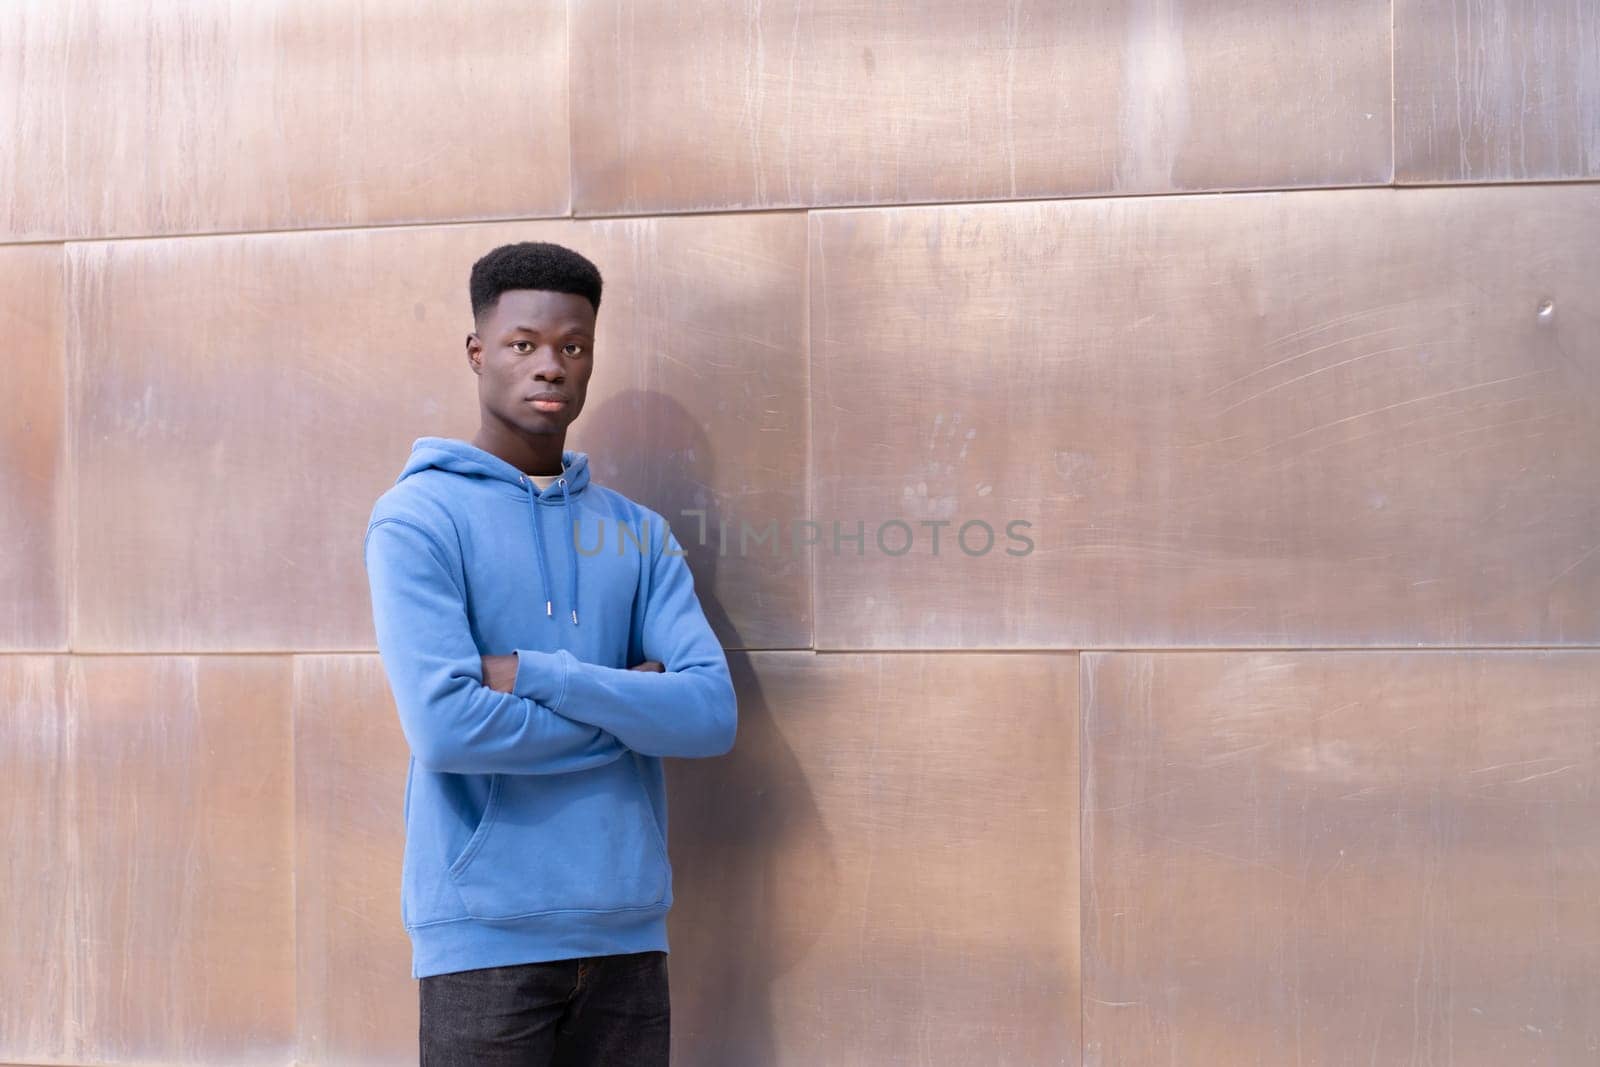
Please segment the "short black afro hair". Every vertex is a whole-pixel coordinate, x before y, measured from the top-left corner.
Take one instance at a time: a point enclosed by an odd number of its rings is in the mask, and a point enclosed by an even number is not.
[[[561,245],[547,242],[523,242],[497,247],[480,258],[472,267],[469,286],[474,319],[496,304],[501,293],[508,290],[531,289],[569,293],[587,298],[597,313],[601,297],[602,278],[598,268],[586,257]]]

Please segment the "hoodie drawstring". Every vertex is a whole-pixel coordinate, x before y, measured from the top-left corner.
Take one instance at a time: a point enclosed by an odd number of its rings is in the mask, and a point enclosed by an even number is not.
[[[523,478],[528,494],[529,514],[543,586],[547,592],[546,612],[548,617],[553,617],[553,601],[549,596],[551,587],[543,540],[538,519],[538,488],[531,479]],[[566,538],[569,561],[571,617],[574,626],[578,625],[578,614],[576,608],[578,600],[578,563],[573,542],[570,503],[566,488],[567,482],[564,476],[557,481],[562,490],[563,515],[568,533]]]
[[[578,625],[578,614],[576,608],[578,601],[578,563],[575,546],[576,534],[571,518],[570,497],[566,490],[567,481],[564,476],[557,481],[562,490],[563,517],[565,530],[564,534],[569,558],[571,619],[574,625]]]

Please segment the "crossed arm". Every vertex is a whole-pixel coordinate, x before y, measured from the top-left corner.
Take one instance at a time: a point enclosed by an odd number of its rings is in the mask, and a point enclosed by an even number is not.
[[[512,693],[519,662],[517,654],[487,656],[481,657],[482,671],[485,686],[504,693]],[[662,673],[664,669],[662,664],[656,661],[648,660],[627,669],[631,670]]]
[[[693,588],[693,578],[681,551],[669,551],[671,536],[663,524],[661,540],[645,560],[630,626],[630,645],[645,661],[626,670],[583,661],[567,650],[515,650],[510,693],[537,701],[562,715],[609,732],[628,748],[647,756],[702,757],[719,755],[731,750],[736,734],[736,697],[725,655],[706,618]],[[508,669],[503,661],[493,667],[498,678]]]
[[[690,573],[680,557],[653,554],[646,582],[640,646],[646,660],[626,670],[582,662],[567,651],[518,650],[508,655],[481,656],[473,640],[463,597],[442,544],[416,523],[397,518],[381,518],[369,525],[365,550],[379,649],[408,742],[419,764],[442,773],[566,774],[611,762],[630,749],[647,755],[700,756],[721,754],[732,747],[737,709],[725,659],[694,596]]]

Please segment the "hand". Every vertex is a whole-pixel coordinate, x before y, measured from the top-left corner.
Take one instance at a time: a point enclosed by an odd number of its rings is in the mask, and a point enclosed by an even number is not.
[[[482,656],[482,669],[484,685],[489,688],[506,693],[512,693],[519,660],[515,654]]]
[[[656,661],[647,660],[628,669],[642,671],[647,671],[659,673],[664,673],[664,668],[662,664]]]

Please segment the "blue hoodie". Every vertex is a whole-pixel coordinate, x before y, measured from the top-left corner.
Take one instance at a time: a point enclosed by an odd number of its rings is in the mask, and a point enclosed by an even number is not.
[[[411,753],[404,805],[406,832],[401,891],[402,918],[413,945],[413,977],[511,964],[668,948],[665,919],[673,900],[662,757],[707,757],[729,752],[736,734],[736,700],[725,656],[701,609],[683,553],[661,515],[589,480],[587,454],[565,450],[562,477],[542,491],[512,464],[461,440],[422,436],[394,486],[377,499],[366,531],[365,554],[379,651]],[[483,685],[482,655],[518,656],[513,693]],[[661,662],[663,673],[628,670],[646,659]]]

